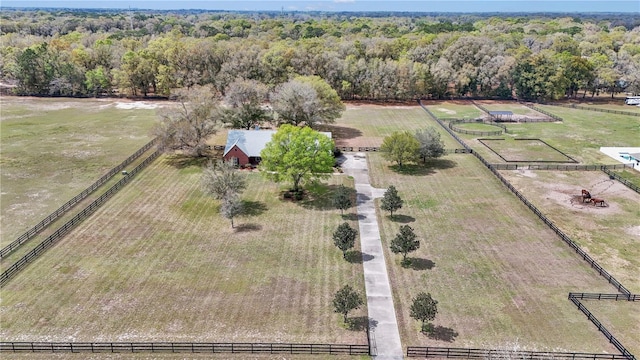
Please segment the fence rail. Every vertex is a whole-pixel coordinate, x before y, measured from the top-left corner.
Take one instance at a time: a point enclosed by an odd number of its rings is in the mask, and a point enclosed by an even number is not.
[[[504,133],[508,133],[506,126],[492,122],[484,124],[495,126],[501,128],[502,130],[491,131],[469,130],[460,128],[456,126],[457,124],[468,123],[484,123],[481,119],[479,121],[475,119],[471,120],[459,119],[449,121],[448,126],[451,130],[461,133],[473,135],[486,136],[494,136],[501,135],[504,131]]]
[[[628,301],[640,301],[640,295],[634,294],[613,294],[591,293],[569,293],[569,299],[574,298],[581,300],[613,300],[617,301],[621,300]]]
[[[542,109],[530,103],[523,102],[519,102],[523,105],[534,110],[543,114],[555,120],[559,121],[563,121],[564,120],[560,117]]]
[[[489,164],[497,170],[518,170],[522,169],[529,170],[550,170],[573,171],[605,171],[605,169],[619,169],[632,167],[632,165],[628,164],[600,165],[590,165],[568,164],[535,164],[493,163],[494,164]]]
[[[569,108],[585,110],[600,112],[625,115],[640,117],[640,112],[635,112],[615,110],[596,108],[591,107],[572,104],[566,104],[552,103],[547,105]]]
[[[570,296],[569,300],[573,302],[587,317],[609,341],[612,344],[629,360],[635,360],[635,357],[604,327],[600,321],[596,319],[585,306],[575,297]]]
[[[640,187],[623,178],[614,172],[608,170],[611,169],[616,169],[621,167],[605,166],[607,167],[600,169],[604,172],[611,177],[620,182],[637,193],[640,193]],[[633,165],[628,166],[632,168],[633,168]]]
[[[104,203],[133,178],[139,172],[159,156],[161,152],[156,151],[148,157],[141,163],[124,177],[110,188],[103,194],[71,219],[24,256],[4,271],[0,276],[0,287],[3,287],[9,280],[30,263],[36,259],[65,235],[73,228],[94,212]]]
[[[335,344],[303,344],[281,343],[195,343],[153,342],[129,343],[125,342],[85,343],[41,342],[0,342],[0,352],[20,352],[71,353],[89,352],[94,353],[249,353],[256,354],[260,353],[277,354],[294,354],[369,355],[369,345]]]
[[[92,193],[131,163],[147,151],[156,143],[157,139],[153,139],[121,163],[112,169],[75,197],[68,201],[55,211],[46,217],[33,227],[21,235],[11,243],[0,250],[0,259],[4,258],[46,228],[59,217],[63,215],[74,206]]]
[[[542,352],[520,351],[459,348],[425,347],[415,347],[411,346],[407,348],[407,357],[438,358],[477,359],[503,359],[507,360],[516,359],[539,360],[595,360],[599,359],[622,360],[632,360],[628,356],[617,354],[572,353],[566,352]]]

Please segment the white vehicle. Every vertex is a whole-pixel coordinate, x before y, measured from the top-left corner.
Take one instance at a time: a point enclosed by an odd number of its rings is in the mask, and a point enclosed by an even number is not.
[[[640,105],[640,96],[627,96],[625,100],[625,104],[630,105]]]

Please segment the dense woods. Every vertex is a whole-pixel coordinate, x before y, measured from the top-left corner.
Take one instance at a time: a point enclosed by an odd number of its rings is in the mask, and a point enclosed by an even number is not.
[[[177,89],[208,85],[224,96],[232,84],[246,80],[262,83],[270,91],[299,76],[319,76],[335,90],[342,99],[401,99],[458,97],[462,96],[518,98],[537,100],[590,96],[600,93],[640,92],[640,21],[632,15],[545,16],[517,14],[496,16],[474,15],[320,13],[246,13],[182,11],[33,10],[3,9],[0,25],[0,80],[18,94],[57,96],[171,96]]]

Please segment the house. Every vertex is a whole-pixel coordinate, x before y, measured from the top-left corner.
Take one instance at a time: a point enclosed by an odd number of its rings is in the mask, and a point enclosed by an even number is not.
[[[260,162],[260,154],[262,150],[276,132],[275,130],[230,130],[227,137],[227,142],[223,154],[224,161],[231,161],[238,166],[244,166],[248,164],[257,166]],[[321,132],[330,138],[331,138],[331,132]]]

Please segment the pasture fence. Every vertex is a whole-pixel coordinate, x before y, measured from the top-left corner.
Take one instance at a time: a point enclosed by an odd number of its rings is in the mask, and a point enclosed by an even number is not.
[[[134,161],[147,151],[156,143],[157,139],[153,139],[121,163],[112,169],[80,193],[53,212],[27,231],[21,235],[15,240],[0,250],[0,259],[5,258],[15,250],[46,228],[53,222],[91,194],[114,176],[124,169],[128,165]]]
[[[621,300],[630,301],[640,301],[640,295],[634,294],[615,294],[593,293],[569,293],[569,298],[575,298],[581,300],[613,300],[617,301]]]
[[[436,358],[475,359],[482,359],[484,360],[497,359],[511,360],[516,359],[539,360],[633,360],[626,355],[616,354],[584,353],[560,352],[546,352],[484,349],[464,348],[426,347],[409,346],[407,349],[407,357]]]
[[[550,103],[546,105],[577,109],[584,110],[614,114],[625,115],[640,117],[640,112],[636,112],[617,110],[605,109],[601,108],[597,108],[585,106],[573,104]]]
[[[488,109],[472,100],[470,102],[476,107],[481,110],[485,113],[494,121],[496,120],[496,117],[490,113],[490,112]]]
[[[125,185],[139,172],[159,156],[160,152],[157,150],[153,153],[137,166],[118,182],[112,186],[103,194],[84,209],[59,228],[33,249],[5,270],[0,276],[0,287],[2,287],[13,277],[30,263],[36,259],[59,240],[64,237],[67,233],[94,212],[111,197]]]
[[[634,184],[626,179],[623,178],[614,172],[610,171],[610,169],[618,169],[621,167],[606,166],[600,170],[604,172],[611,177],[620,182],[635,192],[640,194],[640,187]],[[627,166],[633,168],[633,164],[625,164],[623,165],[629,165]]]
[[[200,353],[275,354],[348,355],[370,355],[369,345],[339,344],[305,344],[283,343],[198,343],[176,342],[103,342],[99,343],[85,342],[0,342],[0,352],[29,353]]]
[[[613,345],[629,360],[635,360],[635,356],[630,353],[602,324],[576,297],[572,297],[570,292],[569,296],[569,300],[575,304],[587,317],[610,342]]]
[[[483,136],[494,136],[501,135],[504,131],[504,133],[508,133],[506,126],[493,122],[486,123],[485,124],[498,127],[503,130],[490,131],[470,130],[466,129],[456,126],[457,124],[470,123],[484,123],[481,119],[457,119],[453,120],[449,120],[448,127],[452,130],[459,133],[474,135]]]
[[[506,163],[495,163],[491,164],[496,170],[548,170],[571,171],[604,171],[607,169],[620,169],[632,167],[632,165],[628,164],[600,165],[563,164],[528,164]]]
[[[560,117],[534,105],[531,103],[523,102],[519,103],[531,109],[541,113],[557,121],[562,121],[564,120]]]

